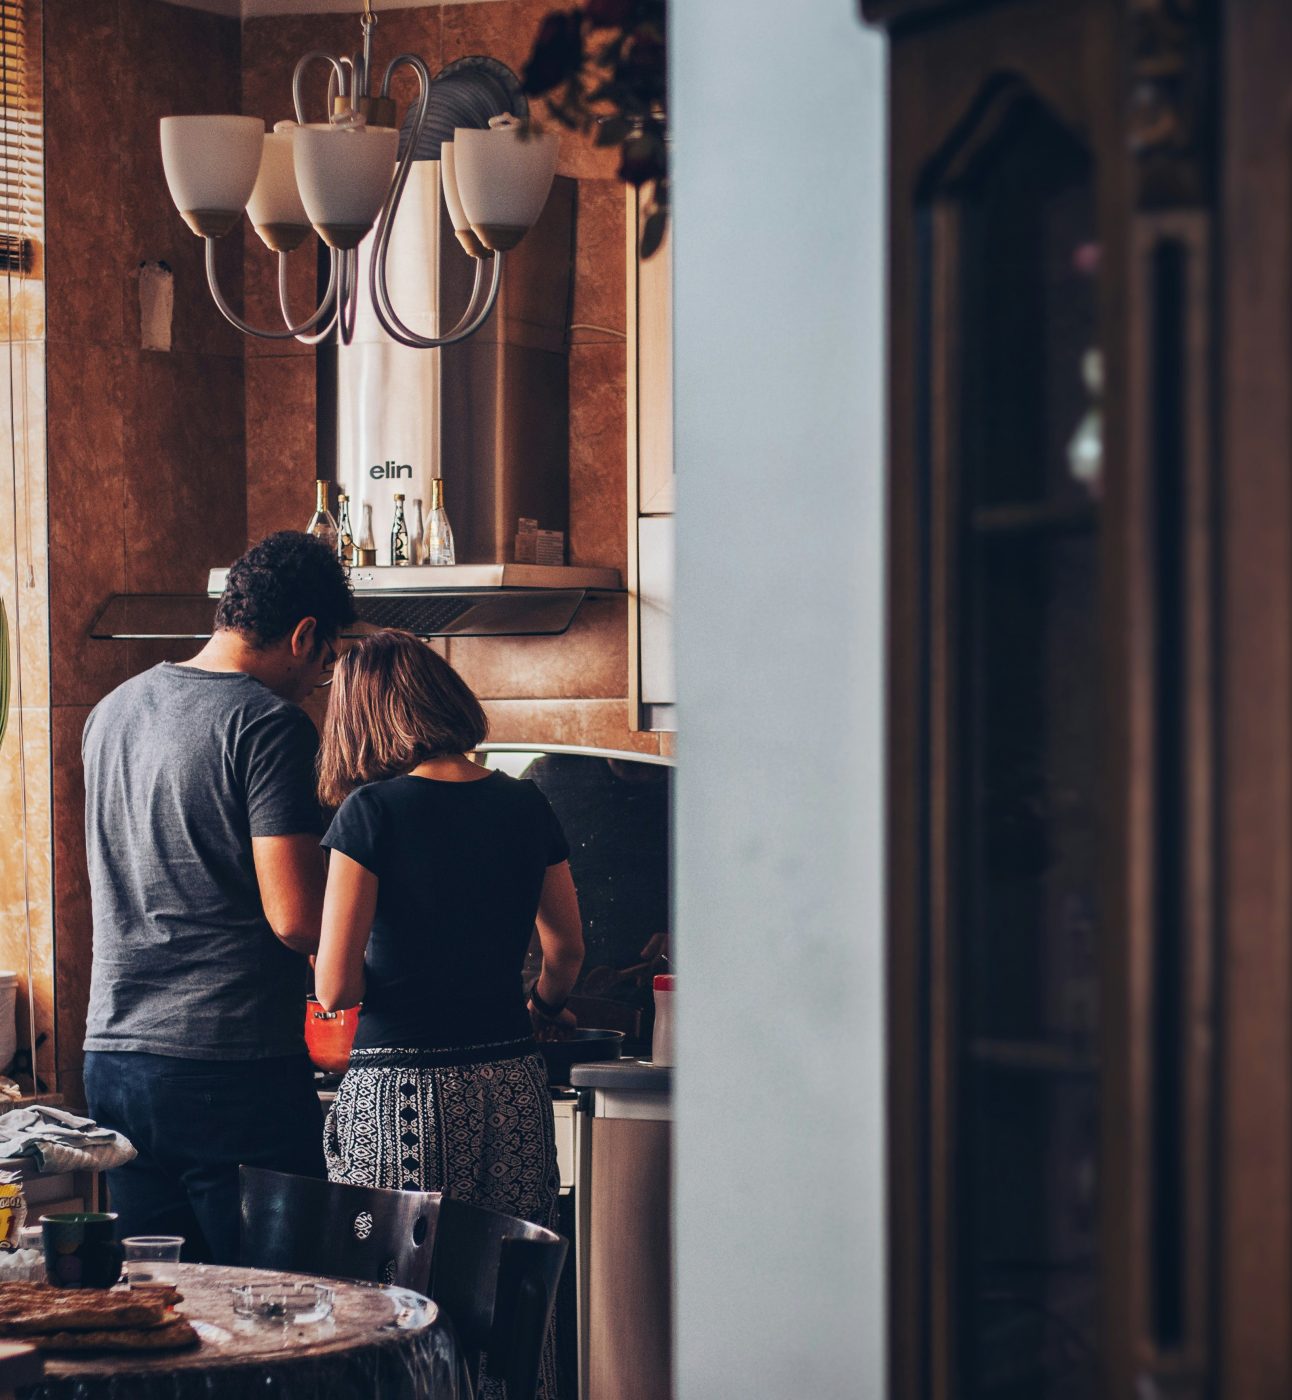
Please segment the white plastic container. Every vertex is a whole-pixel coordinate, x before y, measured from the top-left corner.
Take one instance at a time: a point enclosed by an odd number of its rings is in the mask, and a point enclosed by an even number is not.
[[[16,1013],[16,1002],[18,986],[18,973],[10,971],[0,971],[0,1073],[7,1073],[11,1067],[17,1051]]]
[[[653,985],[655,1016],[652,1043],[652,1062],[657,1065],[673,1065],[673,1008],[675,976],[671,974],[662,974],[654,976]]]

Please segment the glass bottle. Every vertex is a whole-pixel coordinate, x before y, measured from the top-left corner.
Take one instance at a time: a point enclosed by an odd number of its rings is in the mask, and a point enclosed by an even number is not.
[[[423,499],[419,497],[413,499],[413,508],[410,532],[410,562],[416,565],[425,562],[423,539],[424,533]]]
[[[453,534],[443,502],[443,481],[437,477],[431,480],[430,512],[427,518],[424,535],[423,562],[432,565],[453,565],[455,561],[455,550]]]
[[[337,550],[338,532],[337,522],[328,508],[328,494],[329,486],[326,481],[320,480],[316,482],[316,506],[305,532],[323,541],[333,551]]]
[[[362,526],[356,550],[359,567],[375,567],[377,560],[377,551],[373,526],[372,505],[368,502],[363,503]]]
[[[411,564],[409,534],[404,511],[404,494],[397,492],[394,496],[395,507],[390,540],[390,565],[394,567],[405,566]]]
[[[337,541],[337,550],[340,561],[344,567],[349,568],[357,563],[357,549],[351,521],[348,495],[344,492],[340,492],[338,498]]]

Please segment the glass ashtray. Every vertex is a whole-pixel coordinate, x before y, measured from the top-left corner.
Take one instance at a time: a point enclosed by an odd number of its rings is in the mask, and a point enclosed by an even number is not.
[[[240,1317],[292,1325],[320,1323],[332,1315],[334,1303],[334,1290],[330,1286],[308,1282],[280,1282],[276,1283],[251,1283],[231,1286],[234,1313]]]

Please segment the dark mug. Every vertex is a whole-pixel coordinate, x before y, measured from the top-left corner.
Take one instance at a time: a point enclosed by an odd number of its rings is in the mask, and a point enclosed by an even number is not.
[[[48,1284],[65,1288],[109,1288],[117,1282],[122,1272],[123,1251],[115,1237],[116,1214],[109,1212],[96,1213],[63,1213],[41,1216],[44,1256]]]

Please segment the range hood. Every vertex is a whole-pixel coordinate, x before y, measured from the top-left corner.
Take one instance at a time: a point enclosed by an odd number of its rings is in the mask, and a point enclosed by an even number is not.
[[[375,627],[397,627],[422,637],[547,636],[564,634],[588,594],[620,591],[620,576],[615,569],[508,564],[438,567],[375,567],[350,571],[359,620],[344,636],[359,636]],[[207,595],[113,595],[91,626],[91,636],[100,639],[204,639],[212,634],[215,601],[223,590],[228,569],[211,569]]]

